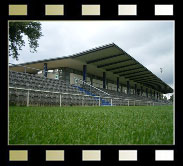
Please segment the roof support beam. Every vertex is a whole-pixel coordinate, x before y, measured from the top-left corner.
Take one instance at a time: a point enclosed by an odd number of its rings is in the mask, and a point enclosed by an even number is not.
[[[145,72],[147,72],[147,70],[141,70],[143,71],[139,71],[125,74],[120,74],[120,76],[131,75],[138,73]],[[140,68],[135,68],[132,70],[136,70]],[[127,71],[131,71],[132,69],[131,70],[127,70]]]
[[[140,78],[151,77],[153,76],[148,73],[145,74],[140,74],[133,76],[127,76],[125,77],[131,79]]]
[[[148,87],[153,87],[150,85],[145,83],[137,82],[138,83],[142,84]],[[142,89],[140,90],[144,90],[144,88]],[[142,86],[140,87],[142,88]]]
[[[146,84],[151,86],[152,88],[153,85],[157,86],[159,91],[161,90],[161,86],[157,84],[148,82],[142,82],[144,81],[140,82],[142,81],[137,82],[145,85]],[[156,89],[157,91],[157,88]]]
[[[145,68],[141,66],[141,67],[134,68],[126,70],[116,71],[118,72],[113,72],[114,74],[118,74],[126,72],[135,70],[143,68]]]
[[[136,82],[142,84],[146,86],[154,89],[157,90],[157,88],[153,85],[143,82]]]
[[[134,81],[144,81],[156,83],[161,84],[161,86],[167,87],[167,86],[164,82],[160,81],[159,80],[155,78],[156,79],[150,78],[142,79],[138,78],[140,79],[134,79]]]
[[[89,64],[101,61],[108,59],[109,59],[123,55],[124,54],[116,54],[118,55],[114,55],[106,57],[93,60],[85,62],[88,64]]]
[[[103,88],[106,89],[106,72],[103,72]]]
[[[150,82],[144,81],[146,82],[143,81],[139,81],[142,83],[146,83],[150,85],[154,85],[153,84],[159,87],[160,89],[161,86],[160,85],[156,83]]]
[[[150,80],[154,80],[152,79],[156,80],[157,80],[157,79],[153,77],[154,78],[149,78],[143,77],[145,78],[134,78],[134,80],[148,80],[146,79]]]
[[[135,81],[143,81],[150,82],[154,83],[159,84],[162,86],[166,87],[167,85],[162,82],[157,80],[158,79],[148,78],[146,79],[132,79]]]
[[[117,77],[117,93],[119,90],[119,77]]]
[[[87,66],[85,65],[83,65],[83,81],[87,81],[86,80]]]
[[[106,71],[110,71],[118,69],[120,69],[133,66],[135,65],[139,65],[136,63],[132,63],[134,64],[130,64],[128,65],[115,67],[110,69],[106,69]]]
[[[43,74],[44,72],[44,77],[47,77],[48,73],[48,69],[47,65],[48,67],[47,63],[44,63],[44,70]]]
[[[124,63],[125,62],[133,60],[131,59],[126,59],[128,60],[123,60],[115,62],[105,64],[101,65],[96,66],[99,68],[100,68],[112,65],[120,63]]]
[[[162,83],[154,81],[150,81],[146,80],[148,81],[141,81],[144,82],[155,84],[158,86],[159,86],[160,90],[162,87],[162,90],[164,85],[162,85]]]
[[[160,83],[149,81],[135,81],[142,84],[146,84],[144,83],[151,85],[153,87],[154,87],[154,85],[158,87],[158,90],[157,88],[153,88],[155,89],[159,91],[164,92],[166,91],[165,88],[162,87],[162,83],[160,86]]]
[[[163,83],[155,79],[151,78],[146,78],[148,79],[134,79],[135,82],[135,80],[138,81],[150,81],[158,83],[163,84]]]

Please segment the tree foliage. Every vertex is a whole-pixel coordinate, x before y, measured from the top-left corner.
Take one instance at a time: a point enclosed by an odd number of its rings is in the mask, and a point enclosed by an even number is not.
[[[173,102],[173,95],[171,95],[169,101]]]
[[[23,35],[27,35],[29,44],[28,42],[30,48],[30,52],[37,52],[37,50],[36,50],[39,45],[38,40],[42,35],[43,37],[41,30],[41,23],[37,22],[29,21],[31,22],[9,22],[9,56],[11,56],[17,60],[18,60],[19,53],[17,52],[20,50],[22,50],[22,46],[25,46],[25,42],[23,38]]]
[[[162,98],[165,100],[167,100],[167,97],[165,96]]]

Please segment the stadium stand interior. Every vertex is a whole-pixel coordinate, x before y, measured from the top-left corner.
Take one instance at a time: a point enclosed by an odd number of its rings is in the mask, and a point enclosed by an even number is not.
[[[16,87],[14,88],[10,88],[9,91],[9,100],[10,104],[26,105],[27,104],[27,100],[28,90],[25,89],[29,89],[29,105],[39,105],[37,106],[46,105],[60,105],[60,93],[61,95],[61,104],[64,105],[83,105],[87,102],[87,105],[96,105],[98,102],[94,97],[85,95],[85,93],[74,87],[70,85],[65,83],[64,81],[60,81],[55,79],[51,79],[42,77],[27,73],[18,72],[10,71],[9,74],[9,86],[12,87]],[[82,104],[82,100],[86,101]]]
[[[24,105],[31,106],[29,105],[35,106],[33,105],[40,106],[74,106],[79,105],[86,106],[84,105],[91,106],[113,106],[124,105],[128,106],[139,105],[157,105],[170,104],[167,101],[152,99],[136,95],[132,95],[105,89],[100,88],[96,88],[87,84],[83,82],[80,86],[76,85],[71,85],[67,83],[63,80],[52,79],[38,76],[38,75],[21,72],[11,71],[10,69],[9,74],[9,105]]]
[[[9,64],[9,103],[13,105],[28,105],[26,106],[35,105],[42,106],[46,105],[53,106],[71,106],[79,105],[86,106],[84,105],[93,106],[112,106],[125,105],[129,106],[138,105],[155,105],[172,104],[167,101],[162,99],[163,94],[173,93],[173,89],[149,70],[123,50],[115,44],[113,43],[102,46],[85,51],[65,57],[61,57],[36,61],[19,64]]]

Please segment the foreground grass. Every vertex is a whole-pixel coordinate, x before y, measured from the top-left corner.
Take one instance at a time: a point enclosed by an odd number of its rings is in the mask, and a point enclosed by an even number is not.
[[[128,107],[124,106],[118,107],[26,107],[10,106],[9,115],[9,144],[173,144],[173,106],[132,106]]]

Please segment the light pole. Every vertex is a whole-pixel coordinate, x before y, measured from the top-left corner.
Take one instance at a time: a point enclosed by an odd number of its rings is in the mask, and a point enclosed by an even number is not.
[[[162,73],[163,72],[163,68],[160,68],[160,72]]]

